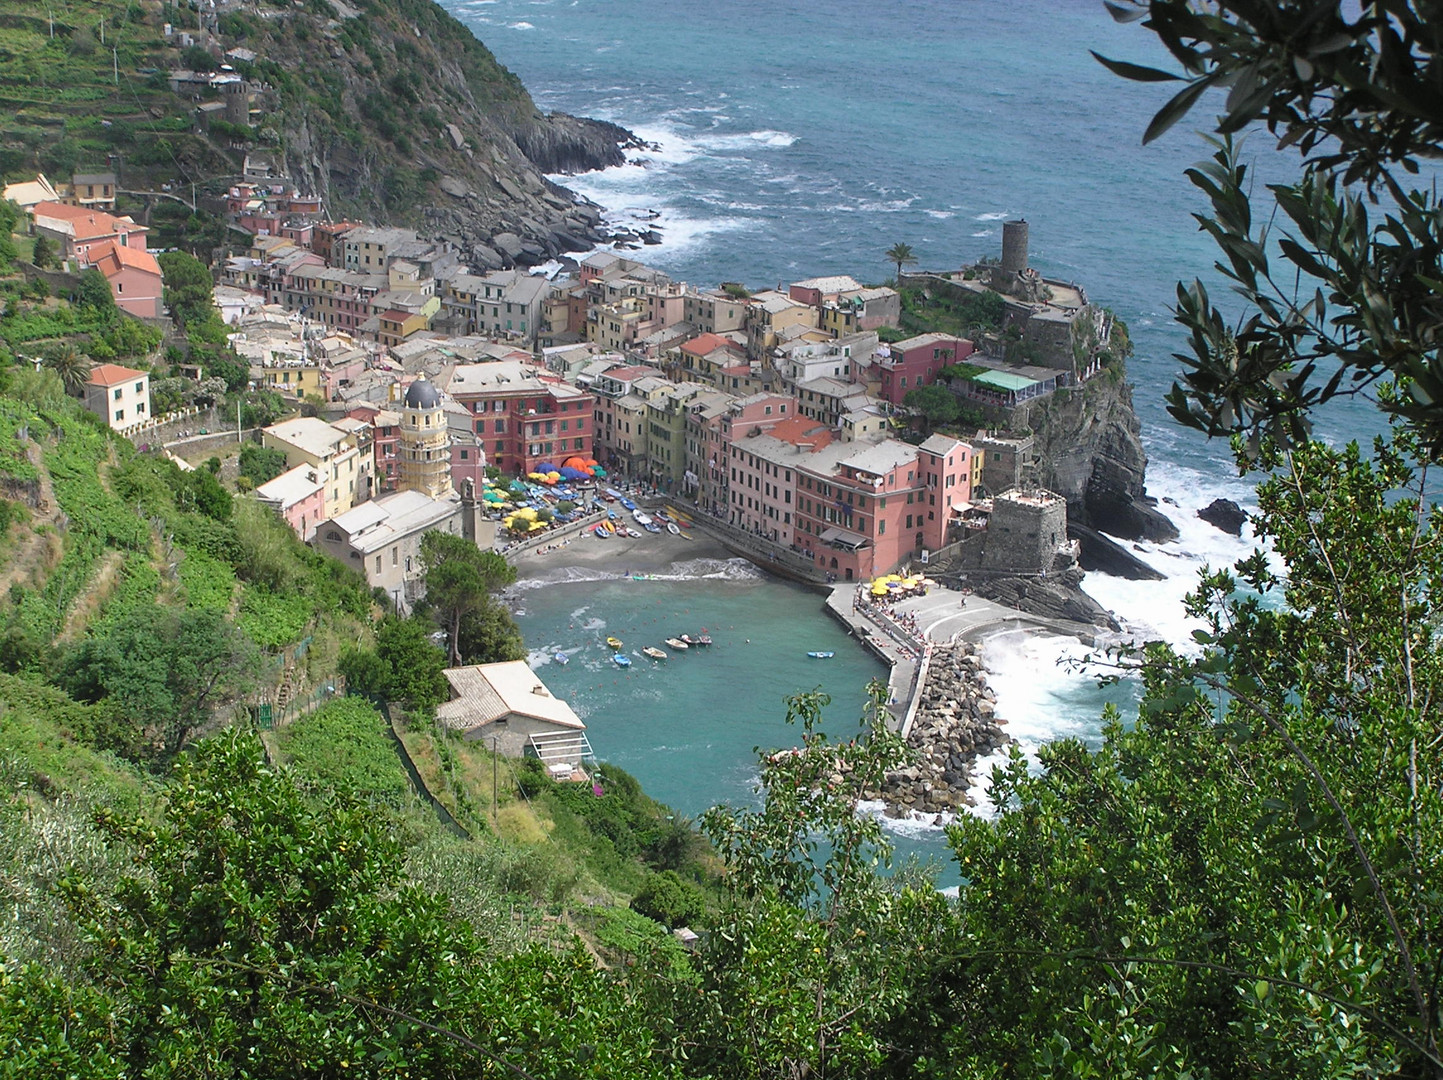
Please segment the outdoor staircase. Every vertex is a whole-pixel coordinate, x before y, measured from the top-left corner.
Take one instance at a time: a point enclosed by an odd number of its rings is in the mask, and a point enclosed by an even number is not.
[[[538,758],[544,765],[563,764],[580,765],[583,761],[594,759],[594,752],[584,731],[550,733],[533,733],[524,749],[524,756]]]

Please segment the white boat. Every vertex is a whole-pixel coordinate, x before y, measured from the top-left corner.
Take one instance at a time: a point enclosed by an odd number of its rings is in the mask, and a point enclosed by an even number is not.
[[[632,516],[636,523],[644,527],[652,523],[652,518],[644,512],[639,509],[633,512]]]
[[[676,651],[684,651],[689,648],[688,644],[676,638],[667,638],[664,643],[670,648]]]
[[[809,651],[807,654],[809,658],[824,659],[834,658],[835,654],[835,651]]]
[[[651,646],[646,646],[641,649],[643,654],[655,660],[663,660],[667,658],[667,653],[661,649]]]
[[[678,525],[674,522],[668,522],[666,527],[668,532],[669,532],[673,535],[680,535],[681,531]]]

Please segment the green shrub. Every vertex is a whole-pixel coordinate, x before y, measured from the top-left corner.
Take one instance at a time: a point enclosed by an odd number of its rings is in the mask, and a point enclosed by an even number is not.
[[[649,874],[642,888],[632,900],[630,905],[633,910],[670,928],[689,926],[700,921],[706,910],[705,898],[697,886],[681,878],[672,870]]]

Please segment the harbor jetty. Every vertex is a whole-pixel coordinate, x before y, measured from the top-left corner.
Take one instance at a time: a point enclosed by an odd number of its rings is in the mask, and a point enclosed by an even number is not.
[[[994,752],[1012,741],[1003,730],[996,715],[996,698],[985,678],[979,646],[961,639],[929,647],[925,678],[919,691],[906,741],[916,754],[912,763],[887,775],[883,790],[864,793],[864,798],[885,800],[890,814],[952,812],[971,803],[972,770],[976,759]]]
[[[951,813],[969,804],[974,762],[1013,741],[1002,729],[1005,719],[997,716],[995,694],[987,684],[982,653],[984,639],[990,634],[1019,629],[1076,637],[1089,645],[1095,644],[1098,626],[1031,614],[976,596],[936,587],[895,602],[874,602],[863,584],[851,583],[834,585],[827,599],[827,611],[849,628],[867,648],[889,665],[889,710],[893,727],[915,753],[914,762],[888,776],[886,786],[863,797],[885,801],[888,815]]]

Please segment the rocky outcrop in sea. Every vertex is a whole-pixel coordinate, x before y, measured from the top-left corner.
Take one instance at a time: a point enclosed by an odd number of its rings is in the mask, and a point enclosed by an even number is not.
[[[987,684],[978,647],[964,641],[934,646],[918,708],[907,742],[916,755],[913,762],[888,774],[883,790],[864,792],[864,799],[885,801],[888,816],[900,817],[913,812],[929,814],[949,813],[971,804],[972,769],[977,759],[997,750],[1013,741],[1002,729],[996,715],[996,696]]]

